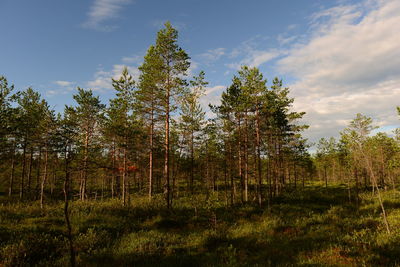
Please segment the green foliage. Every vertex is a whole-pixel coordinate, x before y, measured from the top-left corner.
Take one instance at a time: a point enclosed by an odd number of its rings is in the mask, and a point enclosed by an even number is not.
[[[252,205],[226,207],[224,203],[214,199],[206,205],[197,205],[197,213],[193,209],[191,198],[183,198],[176,202],[172,214],[156,201],[147,203],[146,198],[135,198],[133,206],[122,207],[116,200],[79,202],[72,203],[71,215],[74,232],[74,241],[78,264],[86,266],[129,265],[150,266],[154,264],[165,266],[175,265],[180,266],[194,265],[201,266],[219,265],[224,266],[250,266],[259,265],[276,266],[299,265],[322,265],[337,266],[354,265],[375,266],[379,265],[394,266],[398,263],[398,248],[400,244],[400,232],[396,230],[389,236],[381,222],[379,204],[368,192],[361,194],[362,204],[358,210],[346,201],[346,187],[332,186],[326,189],[315,185],[308,185],[305,189],[283,194],[273,202],[269,210],[264,210]],[[42,265],[66,264],[68,256],[61,209],[61,203],[48,205],[44,214],[36,205],[22,205],[8,204],[4,202],[0,209],[1,218],[0,237],[0,262],[6,266],[33,264]],[[396,193],[388,192],[383,196],[388,210],[390,223],[397,229],[400,216],[400,199]],[[198,200],[205,199],[205,195],[194,195]],[[216,226],[212,222],[214,213],[216,217]]]

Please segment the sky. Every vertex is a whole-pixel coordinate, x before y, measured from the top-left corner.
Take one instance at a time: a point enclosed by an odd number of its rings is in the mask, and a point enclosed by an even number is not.
[[[290,96],[296,98],[292,109],[306,112],[303,122],[311,126],[304,134],[312,143],[323,137],[338,137],[340,132],[358,112],[372,117],[381,130],[388,132],[399,126],[399,117],[396,112],[396,106],[400,104],[400,0],[212,0],[17,0],[0,0],[0,75],[4,75],[19,91],[31,87],[39,92],[56,111],[62,111],[65,104],[73,104],[72,96],[78,87],[93,89],[105,104],[114,94],[111,84],[111,77],[118,77],[125,65],[135,78],[139,75],[138,68],[148,47],[155,42],[156,34],[167,20],[179,31],[179,44],[191,57],[190,76],[204,70],[209,84],[201,103],[207,109],[208,103],[218,104],[221,93],[230,83],[233,76],[242,65],[256,66],[262,71],[269,84],[274,77],[279,77],[290,90]]]

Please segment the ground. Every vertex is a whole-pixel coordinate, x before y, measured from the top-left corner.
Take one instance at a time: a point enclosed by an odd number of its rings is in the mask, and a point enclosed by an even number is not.
[[[71,206],[71,216],[78,266],[303,266],[400,266],[400,193],[393,191],[384,192],[384,201],[391,229],[390,235],[385,229],[377,199],[368,191],[362,192],[360,207],[356,207],[354,200],[350,203],[347,189],[343,186],[337,185],[326,188],[313,184],[304,189],[290,190],[272,202],[269,209],[267,207],[259,208],[255,203],[226,207],[224,193],[213,194],[207,199],[206,195],[198,194],[193,197],[182,197],[175,201],[173,211],[167,211],[160,196],[150,203],[145,196],[132,196],[128,207],[122,207],[119,200],[74,201]],[[63,216],[63,203],[55,201],[41,210],[38,202],[22,203],[7,200],[6,196],[0,196],[0,266],[36,265],[45,266],[49,265],[58,266],[69,265],[65,224]]]

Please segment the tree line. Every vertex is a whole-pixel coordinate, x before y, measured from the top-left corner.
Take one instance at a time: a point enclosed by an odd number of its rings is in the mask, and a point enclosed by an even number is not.
[[[231,83],[222,93],[220,105],[209,105],[213,116],[207,116],[200,103],[208,84],[204,70],[189,79],[190,56],[178,45],[178,32],[167,22],[164,28],[158,31],[155,43],[149,47],[141,65],[139,77],[135,80],[125,67],[118,78],[112,80],[115,95],[106,106],[90,89],[78,88],[73,98],[76,104],[65,107],[63,112],[57,114],[40,94],[31,88],[17,92],[4,76],[0,77],[0,180],[6,195],[23,200],[38,200],[42,208],[46,201],[60,198],[85,200],[90,199],[119,198],[124,206],[130,202],[132,194],[147,195],[149,200],[163,196],[167,209],[172,207],[174,199],[204,192],[207,199],[213,192],[219,192],[228,206],[237,203],[254,202],[261,206],[267,205],[284,191],[304,187],[307,181],[320,180],[327,186],[331,183],[343,183],[347,185],[349,201],[358,205],[360,191],[370,189],[380,197],[380,190],[395,189],[398,184],[400,161],[399,145],[400,133],[397,129],[394,136],[383,133],[370,134],[376,127],[370,118],[359,113],[341,133],[338,140],[332,138],[319,140],[315,155],[309,153],[310,144],[302,135],[302,130],[309,128],[300,121],[305,113],[293,111],[292,104],[294,99],[289,96],[289,90],[279,78],[274,78],[269,86],[259,68],[244,66],[233,76]]]
[[[294,99],[289,96],[289,90],[280,79],[274,78],[270,87],[258,68],[242,66],[222,95],[220,105],[209,105],[214,115],[207,118],[200,102],[208,84],[203,71],[191,78],[187,78],[190,65],[190,56],[178,45],[178,32],[168,23],[158,32],[155,43],[149,47],[141,65],[139,78],[135,80],[126,67],[118,78],[111,81],[116,94],[106,106],[90,89],[78,88],[73,98],[76,104],[65,107],[63,112],[57,114],[40,94],[31,88],[17,92],[4,76],[0,78],[0,132],[1,182],[7,190],[6,195],[24,200],[39,200],[41,208],[48,199],[61,197],[79,199],[120,198],[123,205],[127,205],[132,194],[147,195],[149,199],[162,195],[168,208],[173,207],[173,200],[181,196],[203,192],[208,198],[212,192],[221,192],[227,205],[252,201],[262,205],[269,202],[287,188],[296,188],[312,177],[314,170],[313,159],[308,152],[308,144],[300,133],[309,126],[300,123],[305,112],[294,112],[291,107]]]

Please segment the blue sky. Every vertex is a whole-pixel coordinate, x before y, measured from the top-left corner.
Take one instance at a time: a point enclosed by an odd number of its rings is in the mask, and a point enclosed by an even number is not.
[[[179,42],[192,58],[191,74],[204,69],[210,85],[202,102],[205,107],[209,102],[218,103],[219,96],[241,64],[246,64],[259,67],[269,81],[276,76],[282,77],[296,99],[294,108],[299,111],[307,111],[305,121],[311,125],[305,135],[314,141],[323,136],[335,136],[358,111],[374,118],[377,123],[387,129],[397,128],[398,120],[395,110],[400,94],[400,3],[396,0],[342,0],[338,1],[316,0],[256,0],[244,1],[220,0],[216,1],[184,0],[153,1],[135,0],[87,0],[83,1],[49,0],[0,0],[0,75],[5,75],[19,90],[30,86],[39,91],[57,111],[62,111],[64,104],[72,104],[72,96],[78,86],[95,90],[105,103],[114,94],[110,84],[110,78],[119,74],[125,64],[135,76],[147,47],[153,43],[157,32],[168,19],[180,32]]]

